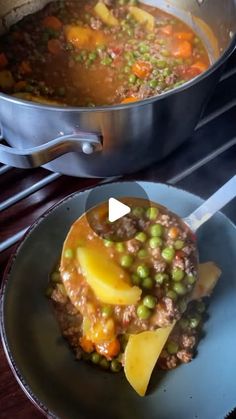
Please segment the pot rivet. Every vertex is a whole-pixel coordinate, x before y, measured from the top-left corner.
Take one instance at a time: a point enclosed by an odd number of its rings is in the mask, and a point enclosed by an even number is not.
[[[93,153],[94,150],[93,145],[87,142],[84,142],[82,145],[82,149],[83,153],[88,155]]]

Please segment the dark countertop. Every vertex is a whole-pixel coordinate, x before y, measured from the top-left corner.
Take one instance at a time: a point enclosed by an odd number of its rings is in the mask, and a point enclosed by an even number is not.
[[[236,53],[228,63],[224,77],[217,87],[213,96],[193,136],[171,155],[163,161],[131,176],[124,177],[128,179],[139,179],[153,181],[166,182],[194,193],[204,198],[209,196],[236,173]],[[15,245],[7,247],[8,240],[17,241],[16,233],[20,237],[25,229],[48,208],[70,193],[96,184],[102,180],[95,179],[85,179],[62,176],[55,177],[49,172],[43,169],[37,169],[24,171],[19,169],[0,167],[0,180],[1,202],[2,203],[16,194],[38,184],[38,190],[11,206],[0,213],[0,274],[1,279],[10,254],[14,251]],[[0,418],[5,419],[17,419],[44,418],[26,397],[15,380],[6,360],[2,346],[0,346]],[[235,199],[224,208],[223,212],[236,223],[236,201]]]

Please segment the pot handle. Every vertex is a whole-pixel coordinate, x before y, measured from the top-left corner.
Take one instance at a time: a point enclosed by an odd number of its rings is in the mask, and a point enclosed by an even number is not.
[[[0,162],[7,165],[19,168],[35,168],[44,165],[53,160],[69,152],[81,152],[87,155],[89,155],[95,152],[102,150],[102,135],[94,133],[81,132],[78,133],[63,135],[44,144],[36,147],[25,149],[18,149],[0,144]]]

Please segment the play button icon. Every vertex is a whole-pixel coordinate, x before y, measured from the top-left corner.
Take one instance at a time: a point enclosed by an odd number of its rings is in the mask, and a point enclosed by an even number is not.
[[[149,199],[146,192],[139,183],[130,181],[131,182],[117,182],[99,185],[90,190],[85,202],[85,210],[87,222],[94,233],[105,241],[118,242],[124,242],[133,239],[137,233],[142,230],[142,219],[140,224],[140,211],[144,214],[150,204]]]
[[[131,212],[131,208],[120,201],[114,198],[109,198],[108,205],[108,216],[109,222],[114,222]]]

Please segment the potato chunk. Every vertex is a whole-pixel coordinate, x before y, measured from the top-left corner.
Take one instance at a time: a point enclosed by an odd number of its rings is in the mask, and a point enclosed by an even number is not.
[[[150,32],[151,32],[154,30],[155,22],[154,16],[142,9],[134,6],[129,7],[130,13],[136,21],[140,23],[145,25],[147,30]]]
[[[95,7],[94,10],[97,15],[102,21],[104,23],[108,25],[109,26],[117,26],[119,25],[119,21],[115,18],[103,2],[98,2]]]
[[[64,30],[65,36],[68,42],[72,44],[75,48],[82,49],[84,48],[90,50],[94,49],[97,46],[106,44],[106,39],[104,34],[100,31],[96,31],[90,28],[81,27],[77,25],[67,25]]]
[[[205,262],[207,263],[203,263],[199,264],[199,269],[198,273],[199,277],[194,288],[191,296],[191,300],[195,300],[200,299],[204,297],[209,296],[212,292],[221,274],[221,271],[219,267],[213,262]]]
[[[97,298],[102,302],[115,305],[116,304],[125,305],[136,304],[140,297],[141,293],[141,289],[135,286],[131,286],[129,283],[129,275],[118,265],[105,254],[101,256],[96,250],[83,247],[77,248],[77,258],[83,274],[88,283],[93,290]]]
[[[145,395],[150,378],[155,365],[160,354],[173,328],[175,323],[165,328],[161,328],[154,331],[147,331],[134,335],[130,335],[125,351],[124,371],[127,379],[136,392],[141,396]]]

